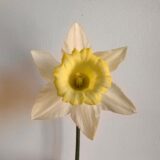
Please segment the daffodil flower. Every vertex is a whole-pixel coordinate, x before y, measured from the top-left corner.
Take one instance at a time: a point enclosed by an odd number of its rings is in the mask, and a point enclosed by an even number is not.
[[[64,46],[62,50],[63,54],[62,60],[59,64],[53,57],[49,52],[39,51],[35,50],[31,51],[34,60],[43,78],[47,80],[47,84],[43,87],[38,96],[33,108],[32,113],[32,119],[50,119],[62,117],[66,115],[70,114],[71,118],[80,129],[89,139],[93,139],[95,135],[97,128],[100,116],[100,111],[103,110],[110,111],[121,114],[127,115],[131,114],[135,112],[135,108],[133,104],[125,95],[119,87],[112,81],[111,72],[115,70],[123,60],[126,56],[127,48],[125,47],[120,48],[102,52],[93,52],[89,44],[86,36],[83,30],[79,24],[75,23],[71,28],[65,41]]]

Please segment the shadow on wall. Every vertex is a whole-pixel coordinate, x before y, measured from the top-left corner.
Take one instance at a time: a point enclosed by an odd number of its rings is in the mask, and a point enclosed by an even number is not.
[[[4,131],[0,135],[0,158],[2,158],[1,155],[3,155],[3,158],[9,160],[12,158],[8,157],[10,152],[14,155],[11,157],[20,157],[23,159],[21,154],[25,154],[26,149],[27,154],[30,158],[35,160],[37,158],[33,157],[30,157],[29,154],[33,155],[34,151],[40,153],[36,157],[40,157],[46,160],[60,160],[61,145],[62,137],[62,126],[61,121],[57,120],[53,122],[54,121],[31,121],[30,119],[31,109],[35,99],[42,85],[40,81],[39,83],[33,71],[35,67],[31,61],[23,61],[25,62],[20,62],[13,66],[9,66],[11,67],[0,71],[0,128]],[[41,135],[39,138],[29,139],[28,136],[33,135],[33,137],[36,137],[36,134]],[[25,149],[21,148],[21,146],[25,146],[33,148],[33,151],[27,148]],[[22,141],[14,141],[21,136]],[[10,137],[10,143],[6,143]],[[28,140],[32,142],[28,143]],[[19,151],[17,154],[17,149]],[[23,131],[23,135],[21,134]],[[13,147],[16,146],[17,148]]]
[[[32,23],[32,19],[25,19],[28,18],[24,13],[16,15],[16,17],[12,17],[12,15],[4,14],[8,12],[3,9],[3,15],[0,16],[2,18],[0,32],[0,53],[1,57],[0,62],[0,128],[1,132],[0,137],[0,159],[7,160],[14,160],[18,159],[29,160],[61,160],[62,128],[62,124],[60,120],[52,121],[31,121],[30,118],[31,109],[38,92],[42,85],[42,82],[39,81],[38,72],[33,62],[30,54],[30,50],[33,46],[30,44],[36,44],[35,47],[37,47],[39,42],[35,37],[35,34],[32,33],[35,28],[36,31],[36,26]],[[15,23],[12,23],[14,19]]]

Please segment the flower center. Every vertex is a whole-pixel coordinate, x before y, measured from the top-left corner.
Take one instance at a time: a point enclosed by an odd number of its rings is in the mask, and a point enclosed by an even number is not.
[[[90,105],[94,105],[99,104],[101,100],[104,93],[111,87],[112,79],[110,73],[108,64],[100,58],[93,54],[92,50],[89,48],[85,48],[80,51],[74,49],[71,54],[64,53],[63,56],[61,64],[55,68],[53,73],[54,75],[54,83],[56,87],[58,96],[61,96],[63,101],[72,105],[76,106],[84,103]]]
[[[70,84],[72,88],[78,90],[82,90],[88,87],[89,83],[89,79],[88,76],[85,75],[85,74],[78,72],[71,74],[70,79]]]

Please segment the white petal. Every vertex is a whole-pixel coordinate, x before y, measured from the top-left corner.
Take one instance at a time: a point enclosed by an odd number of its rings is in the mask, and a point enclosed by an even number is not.
[[[103,59],[108,63],[110,70],[110,71],[114,71],[124,59],[126,55],[127,51],[127,47],[123,47],[115,49],[108,51],[96,52],[95,54]]]
[[[75,49],[80,50],[84,48],[89,48],[89,44],[86,36],[82,28],[78,23],[74,23],[70,29],[67,37],[64,43],[64,47],[63,48],[64,52],[69,53],[70,53],[74,50],[73,49],[77,48]]]
[[[107,93],[103,96],[102,103],[102,109],[107,110],[109,110],[116,113],[128,115],[129,114],[135,113],[136,110],[134,105],[133,104],[125,95],[121,90],[116,84],[112,83],[112,86]]]
[[[72,107],[71,113],[71,117],[72,119],[80,129],[89,139],[93,139],[95,135],[97,128],[99,120],[100,114],[100,108],[97,106],[84,105],[86,104]]]
[[[31,53],[35,63],[37,66],[41,74],[44,78],[48,80],[52,80],[53,78],[53,68],[58,65],[58,63],[49,52],[40,51],[36,51],[35,50],[31,51]]]
[[[62,117],[66,115],[70,112],[70,108],[71,108],[69,104],[63,103],[61,99],[57,96],[56,90],[53,85],[49,83],[41,90],[37,99],[33,107],[32,112],[32,119],[48,119]]]

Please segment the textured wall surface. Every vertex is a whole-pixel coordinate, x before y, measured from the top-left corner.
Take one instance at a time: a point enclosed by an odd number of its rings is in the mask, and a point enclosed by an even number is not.
[[[160,0],[93,0],[0,0],[0,160],[74,160],[75,130],[75,126],[69,117],[52,121],[30,121],[30,115],[31,109],[35,98],[41,86],[45,83],[41,78],[34,64],[30,54],[30,49],[40,49],[52,51],[53,55],[59,60],[61,56],[61,46],[68,30],[72,23],[78,22],[84,27],[92,46],[93,50],[105,50],[128,45],[128,54],[126,60],[121,65],[117,71],[113,73],[113,78],[121,87],[124,91],[135,103],[138,113],[131,116],[123,116],[108,112],[103,112],[101,118],[96,137],[94,141],[88,140],[85,136],[81,135],[81,160],[160,160],[160,127],[159,123],[160,119],[160,52]]]

